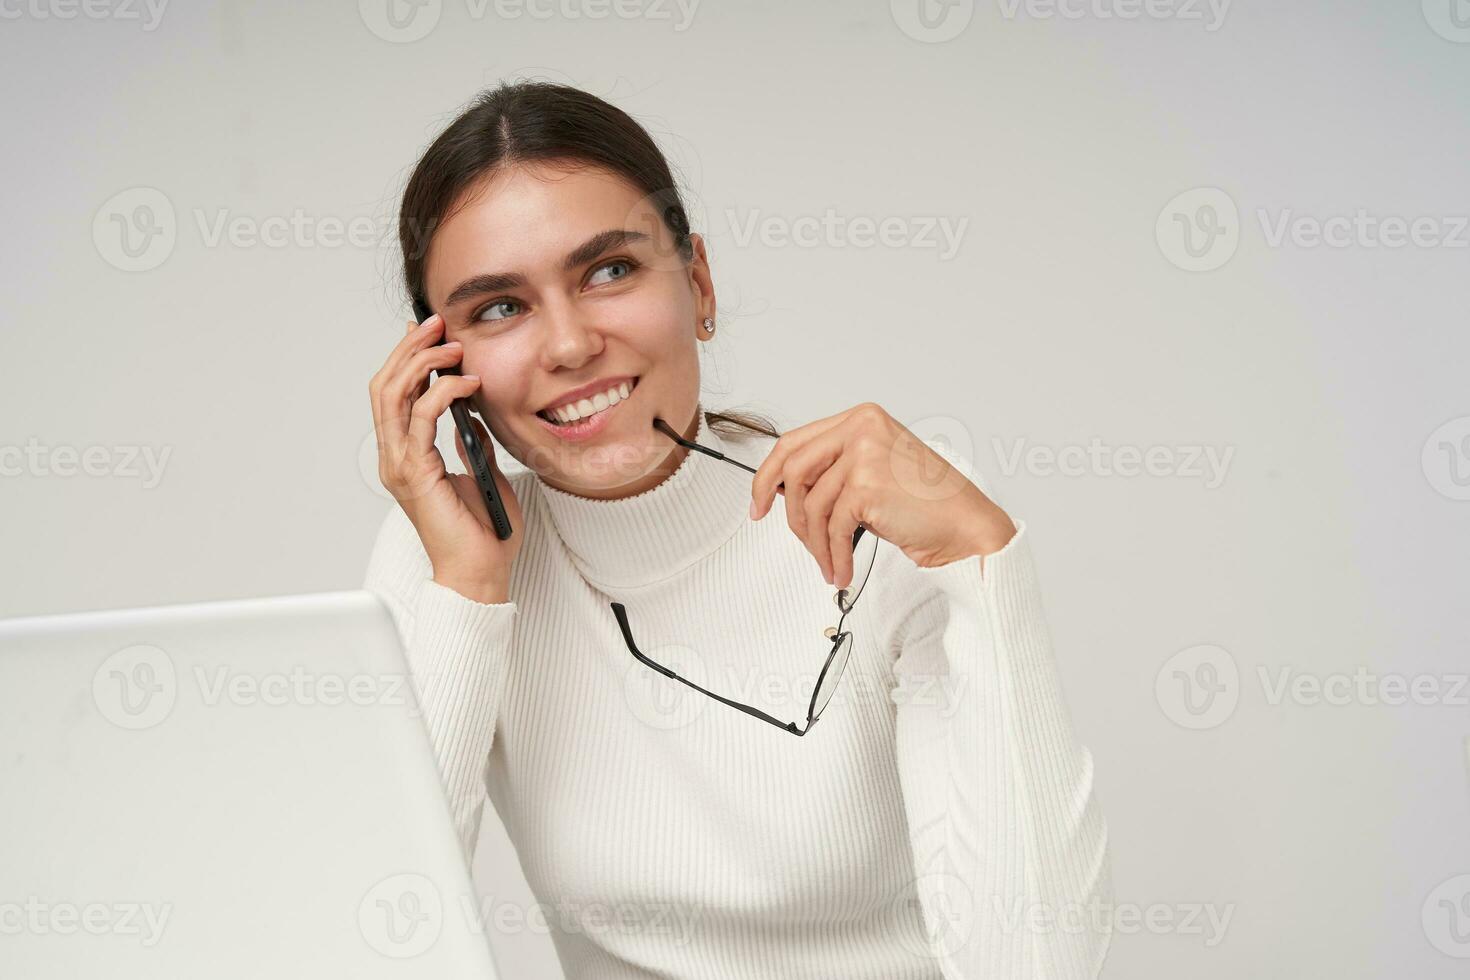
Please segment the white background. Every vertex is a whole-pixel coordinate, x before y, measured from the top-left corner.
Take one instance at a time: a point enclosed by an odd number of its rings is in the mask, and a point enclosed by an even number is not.
[[[617,103],[649,127],[686,183],[695,229],[708,236],[721,309],[720,333],[705,355],[705,407],[763,409],[789,427],[872,399],[924,435],[944,434],[977,464],[1002,505],[1031,524],[1055,643],[1079,733],[1095,754],[1120,901],[1174,922],[1116,936],[1107,975],[1124,978],[1461,976],[1470,952],[1470,900],[1455,876],[1470,871],[1466,599],[1470,579],[1469,186],[1470,26],[1464,0],[1242,0],[1221,10],[1186,0],[929,3],[926,29],[912,0],[805,3],[703,1],[692,10],[654,0],[399,4],[406,30],[389,29],[385,3],[181,3],[163,8],[5,0],[0,21],[5,227],[0,243],[1,616],[356,587],[388,500],[376,484],[366,384],[404,328],[393,233],[398,193],[420,150],[479,89],[506,77],[567,81]],[[476,872],[495,903],[532,903],[497,820],[488,820]],[[548,939],[524,930],[493,937],[508,976],[557,976]],[[148,251],[127,257],[116,225],[163,198]],[[270,232],[299,214],[280,246],[210,236],[220,220]],[[1219,203],[1216,247],[1191,259],[1181,237]],[[1117,449],[1171,449],[1153,474],[1119,475]],[[1340,246],[1312,243],[1309,225],[1364,214]],[[1289,684],[1363,673],[1335,704]],[[1184,464],[1193,447],[1231,454],[1219,481]],[[1384,219],[1421,223],[1420,244],[1388,245]],[[376,228],[359,244],[332,244],[330,222]],[[1199,905],[1230,916],[1223,937],[1186,917]],[[67,448],[93,451],[93,474],[65,474]],[[923,229],[933,221],[963,229],[953,253]],[[1384,677],[1436,694],[1396,705]],[[861,222],[890,222],[890,243],[864,244]],[[1071,474],[1047,466],[1037,447],[1083,460]],[[130,455],[163,460],[156,478]]]

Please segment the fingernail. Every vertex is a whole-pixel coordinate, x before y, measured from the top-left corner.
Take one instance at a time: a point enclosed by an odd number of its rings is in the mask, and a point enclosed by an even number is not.
[[[752,520],[757,519],[757,507],[756,502],[752,500],[749,507],[749,515]]]
[[[479,382],[480,376],[475,374],[467,374],[462,376],[467,379]]]

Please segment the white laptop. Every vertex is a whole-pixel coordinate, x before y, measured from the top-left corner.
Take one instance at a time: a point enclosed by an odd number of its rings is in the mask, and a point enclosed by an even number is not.
[[[344,592],[0,620],[0,976],[20,978],[388,978],[496,980],[489,944],[390,613],[370,591]]]

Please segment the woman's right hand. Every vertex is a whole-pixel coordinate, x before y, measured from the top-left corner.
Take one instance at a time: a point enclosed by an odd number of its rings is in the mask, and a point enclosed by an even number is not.
[[[471,420],[487,450],[487,458],[514,532],[504,542],[497,537],[476,480],[471,473],[449,474],[435,443],[439,419],[455,399],[472,395],[479,387],[478,376],[442,375],[429,384],[429,373],[459,363],[463,348],[456,342],[436,345],[444,327],[438,313],[420,325],[409,321],[409,332],[396,346],[369,384],[379,455],[379,479],[399,503],[417,531],[433,568],[433,580],[484,604],[508,602],[510,571],[523,535],[522,512],[507,478],[502,474],[490,449],[490,436],[478,419]],[[457,434],[455,442],[461,461],[471,470]]]

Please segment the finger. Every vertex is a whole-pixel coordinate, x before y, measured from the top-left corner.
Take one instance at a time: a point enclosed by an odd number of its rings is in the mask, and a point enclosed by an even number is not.
[[[773,502],[777,484],[781,482],[786,459],[813,438],[837,425],[841,424],[853,410],[849,409],[844,412],[808,423],[782,435],[759,466],[753,479],[752,490],[752,500],[755,505],[755,519],[759,519],[767,513]],[[787,505],[789,510],[790,500],[788,495]]]
[[[416,391],[427,391],[431,372],[436,370],[441,373],[460,362],[463,355],[462,347],[457,341],[441,345],[434,345],[419,351],[400,367],[397,374],[389,380],[382,395],[385,409],[407,417],[417,399]]]
[[[811,439],[807,444],[789,457],[782,474],[786,489],[785,507],[788,524],[817,560],[825,578],[830,581],[831,564],[823,557],[826,551],[826,528],[819,512],[821,501],[814,507],[808,496],[817,483],[841,456],[843,447],[842,434],[832,429]],[[811,519],[815,512],[817,520]]]
[[[439,378],[432,383],[425,395],[414,403],[409,425],[408,452],[410,458],[417,459],[436,451],[434,446],[438,425],[438,420],[456,398],[468,397],[479,389],[479,377],[472,375],[446,375]]]
[[[804,504],[807,491],[807,487],[789,478],[785,478],[785,514],[788,525],[793,534],[810,550],[805,537],[805,508]]]
[[[410,400],[415,400],[420,397],[427,390],[428,384],[428,380],[426,377],[423,382],[417,385],[410,393]],[[408,333],[410,334],[420,326],[411,319],[407,321]]]
[[[381,434],[379,444],[395,449],[401,448],[401,438],[406,432],[411,399],[406,391],[399,391],[396,383],[400,377],[404,365],[409,359],[436,339],[443,320],[436,315],[406,333],[371,380],[369,386],[370,396],[376,427]]]
[[[389,354],[379,372],[381,379],[385,382],[396,374],[398,369],[416,353],[426,347],[437,343],[443,331],[444,323],[441,315],[435,314],[408,330]]]
[[[840,589],[851,587],[854,565],[853,536],[859,523],[859,511],[856,495],[852,488],[845,486],[844,490],[834,502],[828,526],[828,546],[834,562],[833,585]]]
[[[846,485],[846,467],[840,459],[825,470],[811,487],[805,498],[806,532],[804,539],[821,567],[825,579],[831,584],[835,584],[841,556],[840,550],[832,547],[830,529],[834,508]]]
[[[370,389],[377,391],[387,388],[400,374],[405,364],[416,354],[427,347],[437,344],[443,332],[443,319],[436,313],[414,329],[407,332],[389,354],[370,384]]]

